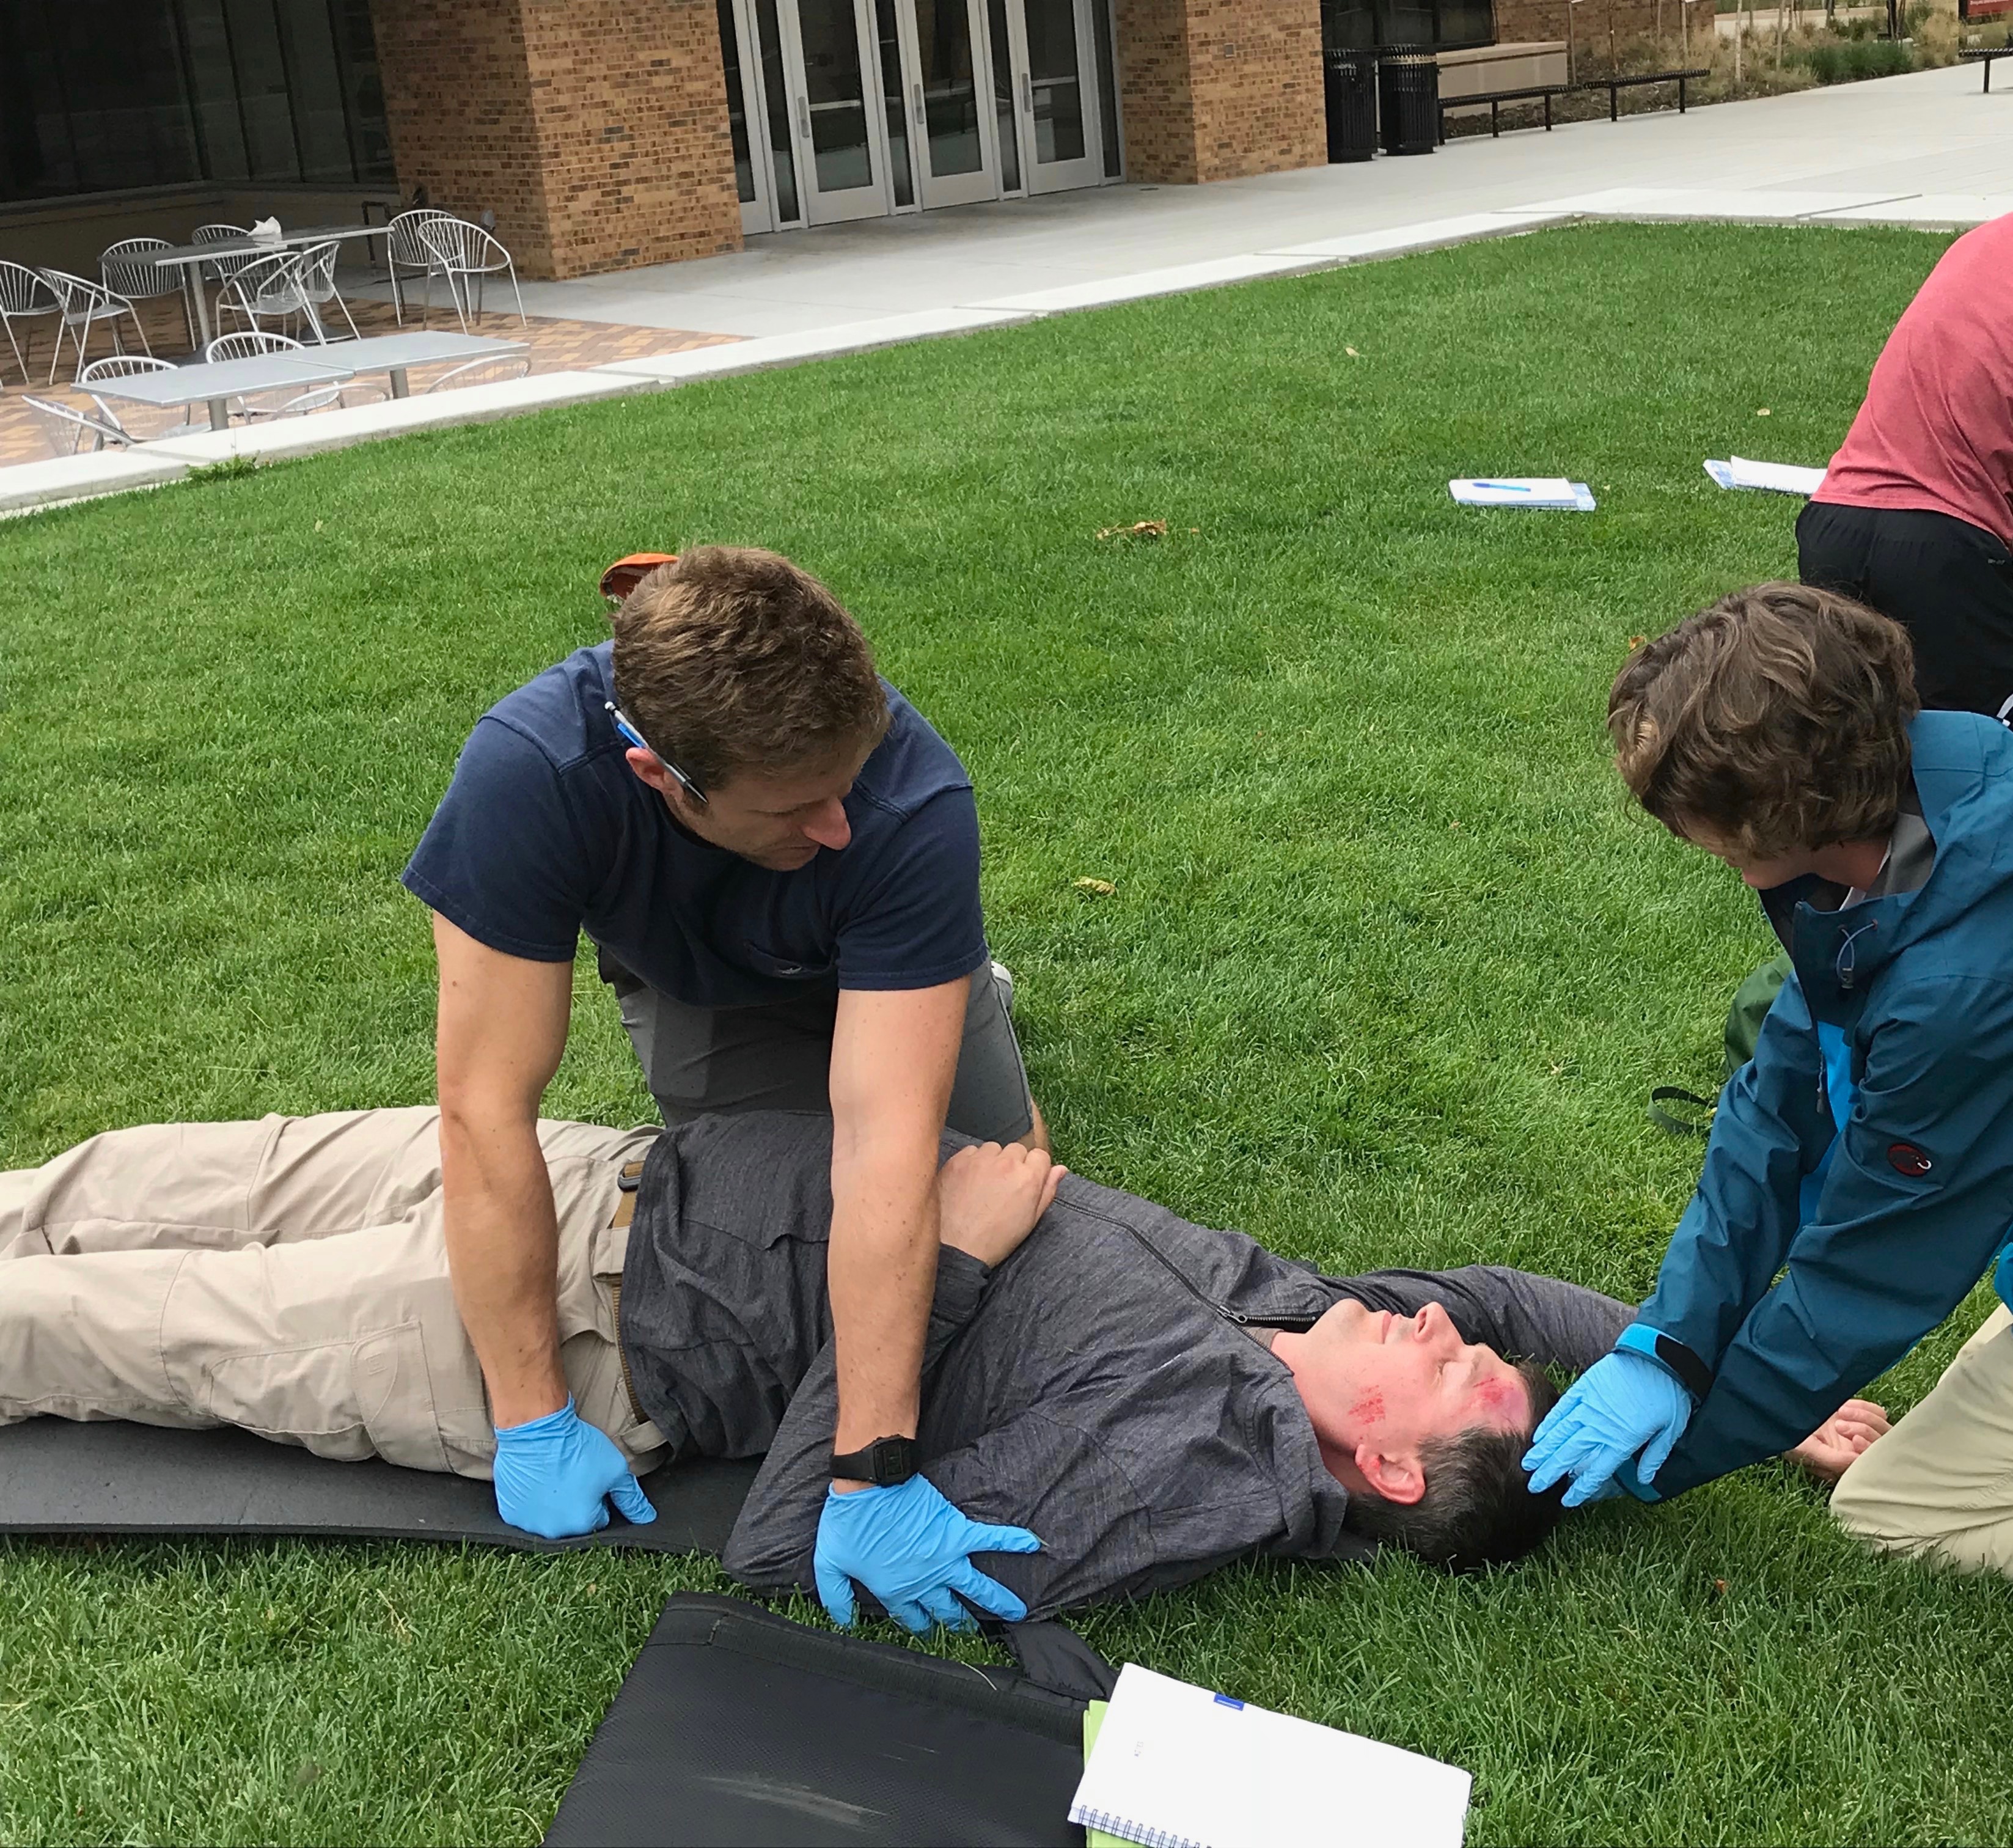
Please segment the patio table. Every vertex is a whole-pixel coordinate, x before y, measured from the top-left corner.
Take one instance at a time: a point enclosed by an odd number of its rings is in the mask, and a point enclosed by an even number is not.
[[[316,244],[359,237],[384,237],[386,227],[382,225],[343,223],[283,231],[277,238],[238,238],[212,243],[191,244],[145,253],[145,260],[162,266],[181,269],[184,291],[192,302],[201,348],[206,348],[212,336],[206,299],[201,284],[198,266],[216,258],[247,256],[269,256]]]
[[[410,395],[407,369],[415,366],[508,355],[527,351],[527,342],[449,332],[424,331],[332,343],[325,350],[359,374],[388,374],[393,398],[402,399]]]
[[[307,348],[297,352],[262,355],[234,360],[191,364],[163,371],[144,373],[94,381],[87,389],[95,394],[169,409],[206,402],[213,430],[228,429],[228,399],[249,392],[294,388],[303,390],[318,384],[346,381],[355,375],[355,367],[331,356],[341,349]]]

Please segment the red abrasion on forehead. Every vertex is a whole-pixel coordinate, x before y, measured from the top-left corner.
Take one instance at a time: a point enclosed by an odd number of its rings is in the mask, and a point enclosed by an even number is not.
[[[1480,1407],[1489,1416],[1507,1421],[1513,1421],[1521,1414],[1513,1383],[1498,1377],[1483,1380],[1476,1389],[1476,1400]]]

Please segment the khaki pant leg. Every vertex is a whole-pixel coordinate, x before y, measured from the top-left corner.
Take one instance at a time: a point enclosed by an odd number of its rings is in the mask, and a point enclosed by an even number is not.
[[[198,1428],[230,1424],[341,1460],[379,1456],[405,1466],[488,1478],[495,1443],[479,1364],[455,1310],[437,1185],[395,1223],[299,1241],[247,1242],[231,1249],[118,1249],[25,1256],[9,1265],[0,1303],[0,1423],[39,1414]],[[578,1407],[642,1468],[660,1458],[664,1440],[631,1406],[616,1343],[613,1296],[602,1266],[618,1281],[625,1235],[610,1233],[620,1160],[640,1155],[650,1135],[571,1124],[543,1124],[560,1218],[559,1292],[563,1357]],[[331,1169],[343,1210],[355,1210],[343,1163]],[[381,1166],[377,1180],[401,1200],[404,1178]],[[330,1139],[356,1153],[363,1146],[331,1124]],[[403,1134],[385,1141],[411,1149],[415,1138]],[[289,1186],[305,1186],[300,1163]]]
[[[1925,1399],[1851,1464],[1832,1492],[1832,1511],[1846,1528],[1886,1550],[1935,1559],[1966,1569],[2013,1573],[2013,1314],[2001,1304],[1965,1345]]]
[[[59,1253],[233,1246],[252,1235],[251,1191],[270,1148],[285,1119],[270,1116],[259,1121],[143,1126],[95,1135],[37,1167],[0,1172],[0,1260]]]
[[[256,1121],[141,1126],[91,1138],[39,1167],[0,1173],[0,1259],[51,1253],[234,1247],[330,1236],[402,1221],[439,1191],[438,1110],[421,1106],[263,1118]],[[620,1158],[638,1133],[562,1121],[541,1121],[538,1135],[547,1153]]]
[[[492,1444],[479,1370],[456,1313],[437,1208],[393,1224],[303,1242],[182,1251],[109,1251],[23,1257],[9,1264],[0,1297],[0,1419],[41,1414],[189,1427],[232,1424],[332,1457],[352,1460],[376,1455],[412,1467],[486,1474]]]

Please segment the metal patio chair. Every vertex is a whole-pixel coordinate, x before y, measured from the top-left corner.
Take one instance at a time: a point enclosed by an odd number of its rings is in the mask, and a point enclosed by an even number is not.
[[[184,429],[193,424],[195,406],[155,408],[134,402],[117,408],[94,391],[91,397],[101,421],[122,431],[131,442],[149,441]],[[96,381],[141,374],[175,371],[178,368],[167,359],[138,355],[117,355],[89,363],[78,374],[76,384],[87,391]]]
[[[217,319],[220,323],[227,311],[245,320],[252,331],[263,331],[261,323],[268,320],[308,326],[319,341],[324,337],[302,277],[305,252],[283,251],[252,258],[240,265],[224,285],[217,302]]]
[[[438,274],[447,281],[464,334],[469,331],[471,282],[475,320],[479,325],[482,307],[482,285],[488,274],[507,273],[512,285],[521,323],[528,324],[510,252],[482,227],[456,218],[427,220],[417,227],[417,234],[432,256],[427,281],[428,308],[432,278]]]
[[[316,385],[298,394],[289,394],[285,388],[234,395],[228,402],[248,422],[301,415],[334,405],[349,405],[352,391],[363,400],[384,398],[386,391],[362,381]],[[280,334],[253,330],[224,334],[213,339],[205,351],[205,361],[220,362],[306,349],[302,342]]]
[[[24,394],[20,401],[34,413],[53,455],[59,458],[85,452],[131,446],[132,440],[122,428],[106,423],[78,408]]]
[[[144,351],[151,356],[151,347],[134,304],[109,288],[73,273],[46,267],[39,272],[61,301],[62,312],[48,382],[53,383],[65,333],[68,333],[77,345],[78,373],[83,370],[91,329],[102,321],[108,324],[116,352],[124,352],[118,325],[120,316],[130,317]]]
[[[151,252],[173,248],[166,239],[141,236],[117,241],[102,252],[99,264],[103,286],[131,302],[174,295],[181,298],[191,349],[196,344],[197,334],[183,275],[180,270],[160,266],[152,260]]]
[[[320,316],[314,311],[331,302],[340,310],[353,339],[361,338],[353,319],[337,288],[334,270],[341,250],[340,242],[333,240],[307,248],[299,254],[299,284],[320,339],[325,342],[327,338]]]
[[[528,375],[531,361],[527,354],[474,359],[454,368],[425,387],[426,392],[516,380]]]
[[[431,252],[420,239],[418,228],[422,223],[433,220],[452,218],[453,214],[439,208],[417,207],[399,213],[388,223],[387,259],[397,323],[402,327],[402,302],[399,277],[402,268],[424,277],[434,264]]]
[[[16,263],[0,259],[0,327],[4,329],[24,384],[31,384],[23,346],[15,336],[12,323],[16,320],[31,320],[62,314],[63,302],[51,284],[36,270]]]

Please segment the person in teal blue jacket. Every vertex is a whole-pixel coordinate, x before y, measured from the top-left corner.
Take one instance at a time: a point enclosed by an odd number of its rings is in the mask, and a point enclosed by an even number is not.
[[[1724,1090],[1697,1187],[1637,1317],[1542,1423],[1525,1461],[1534,1492],[1568,1479],[1568,1506],[1625,1490],[1649,1501],[1669,1496],[1787,1449],[1940,1324],[1997,1263],[2002,1295],[2013,1289],[2013,735],[1991,718],[1917,710],[1909,638],[1896,624],[1836,593],[1775,583],[1733,594],[1634,653],[1613,685],[1608,716],[1621,774],[1643,806],[1676,835],[1725,860],[1754,888],[1794,965],[1747,1063]],[[1847,1471],[1840,1496],[1909,1431],[1905,1419]],[[2002,1376],[2013,1415],[2013,1364]]]

